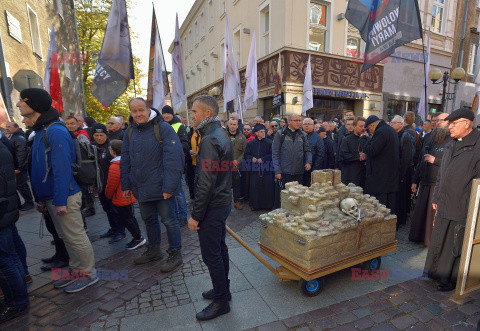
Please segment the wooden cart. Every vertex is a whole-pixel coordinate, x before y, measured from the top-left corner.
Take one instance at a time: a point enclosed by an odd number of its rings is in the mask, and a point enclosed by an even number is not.
[[[295,262],[269,247],[259,242],[261,252],[280,264],[276,269],[272,266],[256,252],[234,232],[226,225],[226,230],[233,237],[273,273],[275,274],[280,281],[298,280],[300,289],[306,296],[316,296],[322,291],[324,284],[324,276],[346,268],[361,264],[362,268],[370,271],[379,269],[381,264],[381,256],[396,250],[397,240],[374,248],[370,250],[355,254],[324,266],[310,270],[304,268]]]

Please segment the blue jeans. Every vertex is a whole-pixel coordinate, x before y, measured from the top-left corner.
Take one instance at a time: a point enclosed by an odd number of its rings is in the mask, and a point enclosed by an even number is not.
[[[226,231],[225,224],[231,210],[231,205],[215,209],[207,208],[203,221],[200,221],[198,233],[202,257],[204,262],[208,268],[214,291],[214,301],[228,301],[228,293],[230,292],[228,275],[229,273],[229,260],[228,249],[225,242]]]
[[[139,205],[141,216],[146,226],[148,241],[148,246],[155,246],[161,244],[161,229],[158,217],[160,214],[161,221],[166,227],[169,246],[169,250],[173,251],[181,249],[181,233],[179,223],[175,215],[175,198],[173,197],[166,200],[161,200],[146,202],[139,202]]]
[[[183,185],[181,185],[181,189],[179,193],[175,198],[176,202],[175,207],[175,214],[178,220],[182,219],[184,220],[188,218],[187,215],[187,204],[185,194],[183,189]]]
[[[107,215],[107,216],[109,223],[111,232],[115,234],[121,234],[125,235],[125,227],[121,221],[118,215],[118,212],[116,208],[113,204],[111,200],[107,198],[103,192],[99,194],[98,195],[99,199],[103,209]]]
[[[14,225],[0,230],[0,287],[5,295],[4,304],[20,308],[28,305],[28,294],[25,279],[26,274],[15,248],[14,236],[13,231]]]
[[[13,240],[16,252],[21,262],[26,275],[29,275],[27,263],[26,259],[27,255],[26,247],[25,247],[24,243],[19,235],[15,224],[13,225],[12,226],[12,232]]]

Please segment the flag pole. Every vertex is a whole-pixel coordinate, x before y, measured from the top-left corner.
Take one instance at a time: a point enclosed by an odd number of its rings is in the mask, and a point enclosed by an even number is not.
[[[424,41],[423,30],[421,35],[422,37],[422,46],[424,62],[423,64],[424,68],[424,83],[423,81],[424,89],[424,93],[425,99],[424,110],[425,120],[427,120],[428,112],[428,106],[427,87],[427,80],[428,74],[426,71],[426,53]]]

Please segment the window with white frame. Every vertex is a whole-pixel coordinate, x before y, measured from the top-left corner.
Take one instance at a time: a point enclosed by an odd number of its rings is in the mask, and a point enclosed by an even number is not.
[[[240,33],[241,28],[239,26],[233,33],[233,47],[234,49],[235,61],[237,61],[239,69],[241,66],[241,46],[240,37],[241,39]]]
[[[57,11],[62,18],[64,18],[63,7],[62,0],[56,0],[56,3]]]
[[[261,30],[260,39],[260,56],[262,57],[270,53],[270,17],[269,4],[267,4],[267,5],[260,9],[260,32]]]
[[[220,16],[224,15],[226,12],[226,1],[224,0],[220,0],[219,2],[220,8],[219,12]]]
[[[311,50],[319,51],[323,52],[327,51],[326,45],[327,43],[328,23],[327,20],[328,19],[327,14],[328,6],[327,4],[317,0],[311,0],[310,3],[309,31],[309,41],[308,48]]]
[[[346,55],[355,58],[361,58],[363,53],[365,49],[365,44],[360,35],[360,31],[351,24],[349,23],[348,22],[347,33]]]
[[[218,56],[219,55],[215,53],[215,49],[213,48],[214,49],[210,50],[210,60],[209,65],[210,71],[209,69],[210,75],[209,83],[211,83],[214,81],[215,81],[216,76],[214,75],[216,74],[215,70],[217,62]]]
[[[71,80],[72,78],[69,61],[68,60],[69,56],[68,51],[66,47],[62,45],[62,57],[61,62],[63,63],[64,67],[65,77]]]
[[[28,17],[30,29],[32,42],[32,46],[33,52],[41,57],[42,57],[41,43],[39,31],[38,20],[37,15],[33,10],[33,9],[28,6],[27,7],[28,13]]]
[[[206,18],[204,14],[203,9],[200,14],[199,25],[199,29],[200,33],[199,35],[200,39],[204,38],[205,34],[205,31],[204,26],[206,26],[206,21],[205,23]]]
[[[445,16],[446,0],[433,0],[432,18],[431,27],[431,31],[438,33],[443,33],[443,28]]]
[[[214,11],[213,0],[209,0],[208,3],[208,22],[209,22],[208,26],[209,30],[214,27]]]
[[[478,49],[478,45],[472,43],[470,47],[469,59],[468,72],[469,75],[474,75],[475,73],[475,66],[477,65],[476,60],[476,56]]]

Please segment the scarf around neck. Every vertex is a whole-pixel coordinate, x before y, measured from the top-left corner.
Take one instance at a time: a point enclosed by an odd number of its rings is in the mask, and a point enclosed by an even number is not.
[[[222,120],[217,116],[213,117],[208,117],[202,120],[200,124],[197,126],[197,130],[199,130],[209,124],[215,122],[219,122]]]

